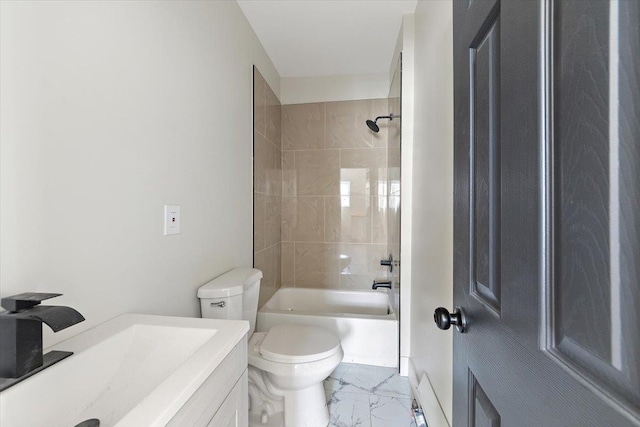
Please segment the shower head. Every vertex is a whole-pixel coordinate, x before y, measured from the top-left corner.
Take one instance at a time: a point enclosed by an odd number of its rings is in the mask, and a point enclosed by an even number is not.
[[[376,120],[366,120],[366,123],[370,130],[377,133],[380,130],[378,124],[377,126],[377,121],[380,119],[388,119],[391,121],[394,117],[398,117],[400,116],[395,116],[391,114],[387,116],[379,116],[374,119]]]

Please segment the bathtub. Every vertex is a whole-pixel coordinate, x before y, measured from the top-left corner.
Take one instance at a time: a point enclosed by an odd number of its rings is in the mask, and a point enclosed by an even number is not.
[[[322,327],[335,333],[340,338],[344,352],[343,362],[392,367],[398,367],[398,322],[396,314],[393,310],[386,293],[374,291],[360,291],[295,288],[280,288],[258,312],[257,319],[257,331],[264,332],[276,325],[285,324],[302,324]]]

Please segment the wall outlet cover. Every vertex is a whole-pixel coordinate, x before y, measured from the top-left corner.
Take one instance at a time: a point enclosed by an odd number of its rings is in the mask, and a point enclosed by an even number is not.
[[[180,234],[180,221],[181,217],[180,213],[181,205],[164,205],[164,235]]]

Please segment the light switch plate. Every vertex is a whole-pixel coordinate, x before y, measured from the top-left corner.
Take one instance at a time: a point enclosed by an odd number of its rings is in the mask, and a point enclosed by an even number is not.
[[[164,235],[180,234],[180,221],[181,217],[180,212],[180,205],[164,205]]]

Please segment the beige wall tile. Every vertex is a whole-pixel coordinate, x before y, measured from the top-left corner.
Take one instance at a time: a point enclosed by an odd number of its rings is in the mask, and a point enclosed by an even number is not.
[[[273,170],[275,159],[275,147],[263,136],[259,132],[254,132],[254,192],[262,193],[266,194],[269,189],[269,182],[268,171]]]
[[[276,287],[269,288],[264,286],[261,284],[258,303],[258,309],[261,309],[269,300],[275,293],[277,289]]]
[[[261,302],[263,304],[266,293],[271,292],[281,283],[280,271],[281,255],[281,227],[282,219],[281,215],[282,205],[281,201],[282,189],[281,126],[281,107],[279,101],[258,70],[254,67],[254,266],[262,270],[265,277],[262,281]]]
[[[295,252],[294,248],[295,244],[292,242],[283,242],[281,246],[282,246],[281,256],[282,256],[281,264],[282,268],[281,273],[282,287],[295,287],[295,266],[294,262],[295,258]]]
[[[293,197],[297,195],[296,177],[296,173],[294,165],[295,163],[295,151],[282,151],[282,193],[283,197]]]
[[[388,147],[400,147],[401,120],[394,120],[390,122],[387,130],[388,132]],[[390,113],[396,115],[400,115],[400,98],[390,98],[388,101],[389,109]]]
[[[325,197],[325,223],[324,234],[327,242],[340,242],[341,234],[342,236],[341,200],[340,196]]]
[[[387,150],[384,148],[371,148],[367,149],[345,149],[341,151],[340,168],[364,168],[373,169],[386,167],[387,161]]]
[[[372,145],[375,147],[379,147],[386,148],[388,144],[388,129],[393,123],[391,122],[399,122],[400,118],[397,118],[391,121],[387,119],[380,119],[377,123],[380,129],[378,133],[372,132]],[[385,116],[390,115],[390,112],[388,103],[388,99],[384,98],[385,99],[373,99],[373,112],[372,117]]]
[[[276,147],[280,149],[282,145],[281,140],[281,106],[279,101],[274,93],[268,85],[266,87],[266,131],[265,135],[269,141],[273,143]]]
[[[340,253],[349,257],[350,259],[349,265],[341,271],[340,280],[341,287],[347,289],[370,289],[374,279],[384,279],[386,276],[387,268],[379,265],[380,260],[387,257],[387,244],[362,244],[340,243]]]
[[[324,241],[324,197],[296,197],[294,198],[283,198],[283,205],[282,236],[282,241],[297,241],[320,242]]]
[[[278,243],[274,248],[274,285],[276,289],[280,288],[282,284],[282,244]]]
[[[387,226],[387,241],[390,248],[390,253],[396,255],[400,252],[391,249],[399,246],[400,242],[400,212],[399,208],[401,196],[400,177],[400,150],[399,146],[390,147],[388,151],[388,193]]]
[[[331,288],[335,289],[339,288],[339,257],[338,244],[332,243],[309,243],[295,242],[295,287],[302,287]]]
[[[385,276],[385,272],[388,270],[387,267],[380,266],[379,260],[386,258],[386,244],[371,244],[349,243],[340,243],[339,249],[341,254],[348,255],[351,260],[349,267],[349,272],[353,274],[361,274],[370,272],[374,274]]]
[[[327,123],[325,148],[344,148],[367,147],[372,146],[372,133],[366,125],[366,120],[372,118],[373,104],[372,100],[360,100],[356,101],[350,101],[330,102],[326,103],[326,119]]]
[[[266,235],[265,220],[266,196],[259,193],[254,193],[254,248],[254,252],[258,252],[266,248]]]
[[[304,104],[286,105],[282,107],[282,146],[284,150],[301,149],[320,149],[324,148],[325,131],[325,107],[324,103],[315,103],[311,104]]]
[[[279,196],[273,196],[269,195],[265,197],[265,226],[266,246],[269,247],[281,242],[281,228],[282,218],[281,214],[282,206],[282,198]]]
[[[311,151],[295,151],[296,187],[298,196],[322,196],[339,195],[340,167],[339,163],[340,154],[339,150],[315,150]]]
[[[383,148],[372,148],[370,149],[347,149],[341,150],[341,181],[349,181],[351,184],[351,194],[368,195],[376,195],[380,193],[384,194],[384,190],[380,187],[386,187],[387,183],[387,150]]]
[[[387,211],[387,242],[391,245],[399,245],[400,239],[400,213],[399,209],[394,209],[392,204]],[[390,199],[394,197],[399,197],[397,196],[391,196]]]
[[[281,151],[271,144],[270,148],[272,152],[273,162],[272,167],[268,169],[266,174],[267,184],[267,188],[266,190],[268,194],[278,196],[282,196],[282,171],[281,167],[282,163],[281,155]]]
[[[370,173],[369,168],[340,168],[340,196],[355,195],[359,195],[363,196],[368,195],[371,193]]]
[[[281,151],[265,138],[257,132],[254,132],[254,191],[261,193],[279,196],[282,194],[282,188]]]
[[[282,169],[285,170],[294,170],[295,168],[295,151],[285,150],[283,151],[282,152]]]
[[[353,274],[340,274],[340,289],[349,290],[372,290],[372,285],[374,279],[375,281],[376,276],[372,274],[361,274],[357,275]]]
[[[387,273],[387,279],[392,280],[395,288],[401,287],[400,276],[399,278],[400,268],[394,268],[392,273]],[[390,254],[394,254],[394,258],[398,258],[398,254],[400,253],[400,243],[398,240],[397,244],[389,245],[387,247],[387,252]]]
[[[387,243],[387,212],[388,200],[386,196],[380,195],[376,196],[371,196],[372,216],[372,234],[371,243]]]
[[[266,134],[266,86],[267,86],[266,82],[258,70],[254,66],[254,130],[264,135]]]
[[[325,241],[330,242],[362,242],[367,243],[371,241],[371,213],[370,196],[361,196],[353,195],[348,197],[345,201],[349,206],[343,206],[343,197],[325,197]]]
[[[255,136],[255,189],[262,194],[256,196],[255,227],[256,266],[261,265],[266,277],[265,286],[271,289],[261,296],[261,304],[279,286],[317,287],[355,289],[370,289],[372,279],[384,277],[385,271],[378,266],[379,260],[386,257],[386,247],[395,237],[386,231],[396,216],[389,217],[386,207],[387,197],[382,186],[387,190],[387,163],[396,160],[395,151],[387,156],[387,134],[396,123],[380,122],[381,131],[375,135],[365,126],[365,121],[378,115],[387,115],[392,107],[383,99],[280,106],[276,97],[261,77],[255,76],[256,86],[264,87],[264,118],[256,111],[256,126],[264,126],[264,133]],[[340,181],[349,182],[349,206],[343,206],[340,190]],[[349,256],[341,262],[340,253]]]
[[[261,287],[269,288],[275,286],[274,273],[274,258],[273,252],[275,248],[271,247],[255,253],[254,256],[254,267],[262,271],[263,273],[263,278],[261,282]]]
[[[391,147],[388,151],[388,167],[397,169],[399,172],[399,169],[401,165],[401,155],[400,148],[398,147]],[[399,178],[399,173],[398,176]]]

